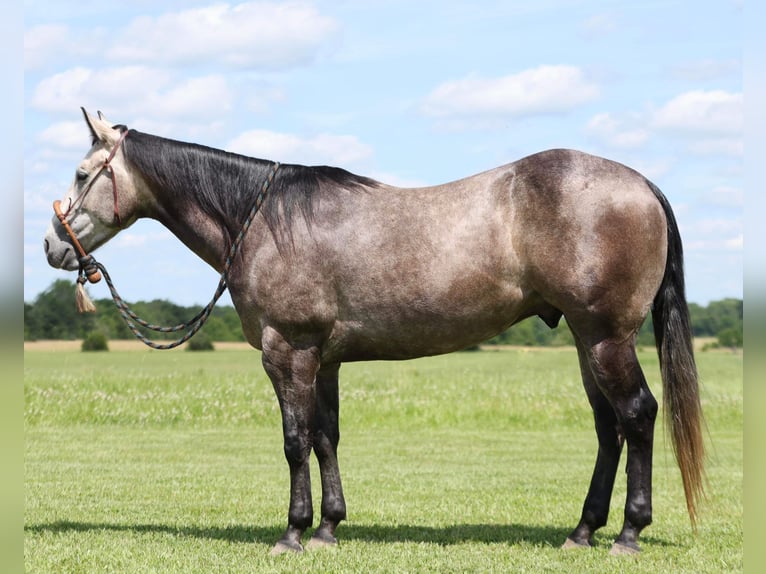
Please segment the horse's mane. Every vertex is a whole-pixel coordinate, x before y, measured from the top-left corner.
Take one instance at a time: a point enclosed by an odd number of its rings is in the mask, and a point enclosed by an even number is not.
[[[239,232],[254,203],[257,193],[271,169],[273,162],[249,157],[197,144],[181,142],[131,130],[123,143],[126,159],[134,165],[151,184],[160,187],[177,201],[194,201],[208,215],[228,231],[231,241]],[[313,221],[314,211],[321,183],[330,183],[321,189],[330,189],[334,186],[349,189],[361,189],[378,185],[376,181],[335,167],[281,164],[260,210],[279,245],[283,245],[285,240],[290,238],[295,213],[301,214],[309,224]]]

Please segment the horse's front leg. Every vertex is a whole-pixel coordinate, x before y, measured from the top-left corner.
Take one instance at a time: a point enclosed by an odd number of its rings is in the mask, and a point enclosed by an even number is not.
[[[290,498],[287,529],[272,551],[272,555],[290,551],[302,552],[301,536],[312,525],[313,517],[309,461],[315,430],[316,394],[315,378],[319,367],[319,350],[313,346],[297,348],[273,329],[266,328],[263,335],[263,365],[273,384],[280,406],[282,418],[285,455],[290,469]]]
[[[346,518],[346,506],[343,494],[337,458],[337,450],[340,436],[339,431],[339,406],[338,383],[339,364],[323,367],[316,376],[316,429],[313,446],[319,465],[322,484],[321,523],[309,542],[309,547],[333,546],[338,543],[334,533],[339,523]]]

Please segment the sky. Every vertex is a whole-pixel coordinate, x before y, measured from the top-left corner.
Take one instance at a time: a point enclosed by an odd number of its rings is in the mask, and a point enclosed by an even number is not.
[[[87,0],[47,2],[24,1],[24,247],[24,300],[30,302],[56,279],[75,279],[75,274],[48,267],[41,241],[52,216],[52,202],[64,196],[91,142],[79,107],[145,132],[283,162],[333,165],[395,185],[412,186],[444,183],[499,166],[544,149],[568,147],[607,157],[637,169],[660,187],[673,205],[685,247],[688,300],[702,305],[725,297],[743,297],[744,128],[743,65],[743,0],[651,1],[540,0],[530,1],[377,0],[214,2],[209,0],[105,2]],[[127,301],[167,299],[182,305],[205,305],[214,292],[219,276],[157,222],[142,219],[94,253]],[[88,288],[94,299],[110,296],[102,282]]]

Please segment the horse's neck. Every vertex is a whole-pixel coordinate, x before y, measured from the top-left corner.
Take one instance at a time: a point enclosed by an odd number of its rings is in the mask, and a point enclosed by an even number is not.
[[[236,195],[231,195],[228,187],[232,181],[258,182],[260,165],[244,161],[241,157],[218,150],[136,133],[134,153],[129,158],[137,176],[149,197],[148,216],[158,220],[188,247],[216,270],[221,271],[232,239],[230,234],[236,232],[220,221],[229,217],[228,210],[233,209],[235,219],[241,217],[235,213],[240,208]],[[218,197],[213,194],[226,192],[226,197]]]
[[[152,189],[152,194],[155,199],[156,211],[150,217],[157,220],[170,231],[191,250],[220,273],[225,257],[226,241],[223,229],[218,225],[193,201],[180,202],[175,198],[170,197],[166,190],[160,189]]]

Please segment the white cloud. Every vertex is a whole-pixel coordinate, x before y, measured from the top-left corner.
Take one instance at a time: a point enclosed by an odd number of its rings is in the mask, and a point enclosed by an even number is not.
[[[283,87],[260,81],[257,81],[247,86],[239,86],[241,91],[247,93],[244,97],[245,105],[247,109],[259,114],[264,114],[269,112],[275,103],[284,103],[287,99],[287,92]]]
[[[618,27],[616,18],[613,14],[605,13],[600,13],[592,16],[581,22],[580,27],[582,34],[588,38],[593,39],[605,36],[617,31]]]
[[[234,96],[229,87],[225,78],[219,74],[207,76],[191,78],[163,92],[156,92],[150,95],[143,108],[151,111],[153,115],[180,117],[197,117],[201,114],[205,116],[217,116],[223,111],[227,111],[232,108]]]
[[[612,146],[620,148],[634,148],[642,146],[649,139],[649,131],[642,126],[639,118],[631,116],[626,118],[620,118],[610,113],[607,112],[598,114],[591,119],[586,126],[586,133]]]
[[[38,136],[38,141],[45,145],[64,150],[74,150],[82,152],[87,149],[90,143],[90,138],[89,133],[84,121],[67,121],[53,124],[43,130]]]
[[[34,108],[48,112],[61,112],[70,113],[81,106],[106,110],[110,108],[123,110],[140,108],[147,95],[155,93],[167,87],[171,81],[168,74],[159,70],[142,66],[126,66],[122,67],[97,70],[82,67],[77,67],[55,74],[40,81],[33,93],[31,104]]]
[[[68,37],[68,30],[66,26],[55,24],[48,24],[35,27],[28,30],[24,36],[24,61],[26,69],[33,69],[42,65],[47,62],[52,54],[60,53],[63,50],[68,50],[72,45]]]
[[[677,162],[675,158],[667,156],[659,157],[647,157],[642,154],[638,154],[633,157],[625,160],[628,165],[639,172],[645,177],[653,181],[659,185],[660,181],[677,166]],[[674,203],[673,208],[677,215],[682,208],[681,204]]]
[[[691,252],[723,252],[742,251],[744,243],[743,238],[743,222],[741,217],[704,217],[687,224],[682,230],[685,239],[685,249]]]
[[[35,226],[42,233],[53,216],[52,203],[54,199],[63,197],[68,187],[68,182],[63,184],[57,184],[50,180],[48,180],[43,183],[32,186],[25,186],[23,194],[25,217],[29,217],[31,221],[35,221]],[[71,171],[72,178],[75,171]]]
[[[705,91],[697,90],[681,94],[668,102],[653,114],[652,125],[656,129],[694,136],[741,136],[744,124],[744,117],[743,94],[727,92],[722,90]]]
[[[114,246],[120,248],[132,249],[139,248],[154,244],[158,242],[166,241],[175,239],[172,233],[166,229],[160,229],[155,231],[145,232],[138,234],[125,231],[119,234],[113,241]]]
[[[79,28],[74,28],[61,24],[43,24],[27,29],[24,34],[24,66],[27,71],[39,71],[46,68],[53,69],[60,69],[62,61],[69,58],[79,61],[94,61],[100,59],[104,50],[104,46],[113,40],[106,28],[98,25],[90,25],[86,24]]]
[[[671,69],[673,76],[684,81],[697,82],[704,82],[732,76],[742,73],[742,63],[740,59],[733,58],[729,59],[714,59],[713,58],[687,62],[675,65]]]
[[[251,130],[243,133],[226,146],[227,150],[245,155],[267,159],[305,164],[327,164],[345,167],[365,160],[371,157],[373,152],[370,146],[359,141],[356,136],[344,135],[321,134],[306,138],[291,134],[262,130]]]
[[[109,116],[111,110],[121,115],[147,113],[157,116],[183,118],[217,117],[224,110],[232,108],[234,96],[223,76],[213,75],[191,78],[176,83],[170,73],[154,68],[136,65],[96,70],[80,67],[68,70],[43,79],[35,88],[31,102],[34,108],[49,112],[63,112],[69,114],[83,106],[90,110],[102,110]]]
[[[335,20],[322,14],[309,2],[246,2],[234,5],[222,3],[156,16],[142,16],[135,19],[118,35],[107,57],[118,60],[156,64],[197,64],[206,62],[244,68],[279,69],[289,66],[305,64],[313,60],[322,46],[338,32],[339,26]]]
[[[733,187],[723,186],[714,189],[705,195],[705,199],[708,204],[719,207],[740,208],[744,207],[744,194],[742,189]]]
[[[460,80],[445,82],[434,89],[423,101],[421,109],[426,115],[438,118],[461,117],[503,117],[514,118],[537,115],[562,113],[570,111],[597,98],[599,94],[599,87],[587,79],[581,68],[564,65],[544,65],[514,74],[500,77],[488,78],[472,75]]]
[[[716,156],[726,155],[727,156],[742,156],[744,153],[744,142],[742,138],[722,138],[704,138],[690,143],[688,150],[697,155]]]
[[[731,93],[720,90],[706,91],[697,90],[680,94],[656,109],[618,114],[606,112],[592,116],[585,128],[585,134],[612,147],[626,149],[639,148],[655,133],[661,133],[665,137],[677,137],[687,140],[686,150],[694,155],[709,156],[742,156],[744,151],[743,134],[744,114],[742,93]]]
[[[653,113],[648,124],[655,130],[688,139],[688,151],[695,155],[716,156],[742,156],[744,152],[743,134],[744,126],[744,109],[743,94],[717,90],[706,91],[696,90],[678,95]]]
[[[54,111],[71,110],[76,104],[81,106],[82,102],[72,103],[82,95],[84,85],[92,75],[92,71],[86,68],[78,67],[54,75],[44,79],[37,85],[31,100],[32,107],[45,111]]]
[[[706,234],[728,234],[740,232],[742,228],[742,222],[741,218],[704,218],[693,223],[691,229],[695,232]]]

